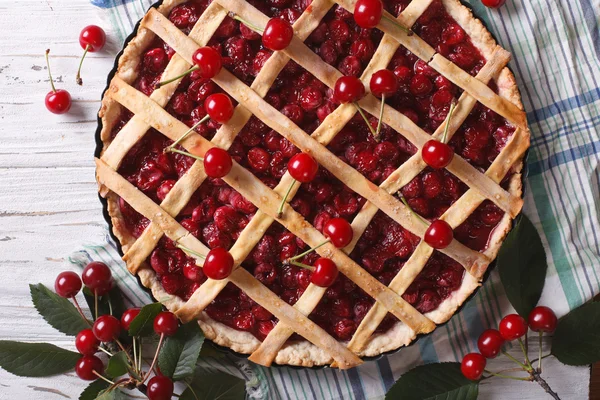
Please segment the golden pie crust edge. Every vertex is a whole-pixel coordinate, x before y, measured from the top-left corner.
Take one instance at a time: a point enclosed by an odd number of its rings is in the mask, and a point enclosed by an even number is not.
[[[250,354],[259,347],[260,341],[250,333],[236,330],[214,320],[204,312],[198,318],[199,323],[207,338],[220,345],[242,354]],[[490,59],[497,43],[478,18],[474,17],[470,9],[461,4],[459,0],[441,0],[446,10],[466,32],[485,59]],[[310,367],[329,364],[334,361],[329,354],[308,341],[300,341],[282,346],[274,361],[278,364]],[[118,61],[116,75],[131,85],[136,80],[138,68],[143,54],[156,35],[146,28],[140,26],[135,37],[128,43]],[[376,356],[409,344],[416,338],[415,333],[403,323],[399,322],[384,334],[374,334],[368,343],[358,355],[362,357]],[[424,315],[438,324],[448,321],[456,311],[473,293],[482,283],[466,272],[461,286],[439,305],[437,309]],[[165,292],[152,269],[147,265],[143,265],[138,274],[143,285],[151,291],[154,298],[160,301],[171,311],[176,312],[185,302],[178,297]],[[110,191],[106,196],[108,213],[111,219],[113,233],[121,244],[122,250],[125,254],[136,240],[127,230],[118,205],[118,196]],[[102,154],[109,145],[112,128],[119,118],[122,106],[107,95],[103,97],[99,115],[102,121],[101,139],[103,143]],[[496,78],[498,94],[523,109],[520,95],[515,78],[511,71],[505,66]],[[493,231],[485,254],[493,260],[511,227],[512,219],[506,212],[504,217]],[[512,166],[513,175],[509,183],[508,192],[519,198],[522,194],[522,175],[523,159],[521,158]],[[189,0],[166,0],[156,10],[167,16],[172,8]]]

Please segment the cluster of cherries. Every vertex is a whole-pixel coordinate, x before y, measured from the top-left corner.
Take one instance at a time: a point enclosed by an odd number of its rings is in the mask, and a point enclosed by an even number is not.
[[[556,329],[558,321],[556,316],[552,309],[544,306],[537,306],[531,312],[527,321],[518,314],[511,314],[504,317],[500,322],[498,329],[487,329],[480,336],[478,340],[478,345],[479,353],[470,353],[464,356],[461,365],[461,370],[464,376],[471,380],[479,380],[485,372],[495,376],[510,378],[515,378],[508,376],[498,374],[485,370],[487,359],[495,358],[501,352],[521,366],[526,371],[531,373],[533,370],[524,345],[522,339],[527,333],[529,329],[539,333],[540,345],[540,354],[538,372],[541,365],[541,340],[544,333],[553,333]],[[518,340],[525,356],[526,364],[520,362],[505,352],[502,348],[506,342],[514,341]]]
[[[80,46],[84,49],[84,54],[81,59],[76,78],[77,83],[82,86],[81,71],[83,61],[88,52],[96,52],[101,50],[104,46],[106,42],[106,35],[103,29],[95,25],[89,25],[82,30],[79,37]],[[54,114],[62,114],[66,113],[70,110],[72,103],[71,95],[67,90],[61,89],[56,89],[51,73],[48,55],[50,50],[46,50],[46,61],[52,90],[48,92],[45,98],[45,104],[47,109]]]
[[[83,380],[91,380],[102,379],[110,382],[113,387],[122,384],[131,383],[128,377],[116,383],[110,381],[103,376],[105,367],[101,359],[95,355],[100,351],[111,354],[102,344],[114,343],[125,352],[138,379],[134,386],[139,387],[145,383],[154,369],[160,348],[165,337],[173,336],[177,333],[179,326],[179,321],[173,313],[167,311],[161,312],[156,316],[153,322],[154,332],[161,337],[154,359],[146,373],[141,368],[141,361],[132,360],[119,338],[122,332],[127,332],[130,328],[131,324],[140,312],[140,308],[130,308],[123,313],[120,320],[111,315],[105,315],[97,316],[92,326],[83,330],[76,336],[75,343],[76,348],[82,355],[75,367],[76,374]],[[114,283],[110,269],[102,262],[92,262],[84,268],[81,278],[75,272],[67,271],[60,273],[57,277],[55,283],[55,290],[58,295],[73,301],[84,320],[88,321],[78,304],[75,297],[82,288],[82,282],[97,298],[106,295],[113,287]],[[170,400],[173,394],[174,385],[172,380],[165,376],[157,374],[147,381],[146,394],[150,400]]]

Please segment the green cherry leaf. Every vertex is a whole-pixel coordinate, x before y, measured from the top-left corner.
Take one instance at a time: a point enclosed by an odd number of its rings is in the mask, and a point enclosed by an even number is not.
[[[109,384],[103,380],[97,379],[88,385],[80,395],[78,400],[96,400],[100,393],[108,388]]]
[[[111,314],[111,306],[112,308],[112,315],[119,319],[125,310],[125,306],[121,292],[118,286],[114,285],[112,289],[106,294],[98,299],[98,316]],[[96,315],[94,294],[86,287],[84,287],[83,292],[85,299],[92,314],[94,317]]]
[[[112,389],[114,390],[104,390],[99,393],[95,400],[125,400],[130,399],[130,397],[123,393],[121,390],[117,389]]]
[[[546,256],[541,239],[535,227],[526,216],[522,215],[515,227],[506,238],[499,252],[498,261],[499,274],[509,300],[519,315],[526,319],[539,300],[544,286],[547,268]]]
[[[68,299],[62,298],[42,284],[30,285],[30,291],[32,300],[35,307],[41,316],[53,327],[66,335],[75,336],[82,330],[90,327],[83,319],[73,304]]]
[[[124,351],[120,351],[112,356],[109,360],[105,372],[109,377],[114,378],[124,375],[128,372],[129,366],[127,356]]]
[[[170,377],[175,381],[183,379],[193,375],[196,368],[196,364],[198,360],[204,341],[204,335],[196,321],[193,321],[180,327],[175,335],[166,339],[159,354],[158,363],[161,371],[163,375]]]
[[[460,363],[435,363],[417,367],[404,374],[390,389],[387,393],[385,399],[420,400],[473,400],[477,399],[478,393],[478,382],[469,380],[463,376],[460,370]]]
[[[231,375],[219,372],[205,374],[196,374],[193,383],[185,389],[179,398],[181,400],[212,400],[216,399],[223,400],[243,400],[246,396],[246,388],[244,380]]]
[[[48,343],[27,343],[2,340],[0,343],[0,367],[13,374],[18,376],[31,377],[42,377],[60,374],[74,369],[77,362],[81,357],[81,354],[66,350]]]
[[[153,330],[153,322],[155,318],[162,310],[162,303],[152,303],[142,307],[139,314],[134,319],[130,324],[129,335],[132,336],[147,336],[152,334]]]
[[[593,302],[584,305],[572,311],[564,317],[560,319],[552,341],[552,346],[551,353],[560,361],[565,364],[578,366],[591,364],[600,361],[600,302]]]

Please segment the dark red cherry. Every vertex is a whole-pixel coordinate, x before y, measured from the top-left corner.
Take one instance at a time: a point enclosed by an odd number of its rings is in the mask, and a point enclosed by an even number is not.
[[[291,176],[296,180],[300,182],[305,183],[312,181],[315,177],[318,171],[318,165],[314,158],[309,155],[305,153],[298,153],[291,158],[288,163],[288,170]]]
[[[207,97],[204,104],[205,110],[211,119],[223,124],[229,121],[233,115],[234,109],[232,102],[229,96],[223,93],[217,93],[211,95]]]
[[[334,246],[338,248],[342,248],[348,245],[352,241],[353,237],[353,230],[351,225],[345,219],[341,218],[332,218],[324,225],[323,229],[323,233],[326,237],[330,239]]]
[[[361,99],[365,94],[365,89],[362,81],[358,78],[351,76],[344,76],[339,78],[336,82],[334,89],[334,97],[336,101],[343,104],[355,102]]]
[[[204,274],[210,279],[219,280],[227,278],[232,272],[234,263],[234,259],[228,251],[222,248],[216,248],[209,251],[204,262],[203,269]]]
[[[373,94],[378,97],[386,96],[386,97],[394,95],[398,91],[399,85],[398,79],[395,74],[391,71],[386,69],[382,69],[374,73],[371,78],[370,83],[370,89]]]
[[[68,91],[62,89],[56,90],[51,73],[49,61],[49,48],[45,54],[49,77],[52,90],[48,92],[45,98],[45,104],[47,109],[51,112],[55,114],[63,114],[69,111],[71,107],[72,102],[71,97]]]
[[[383,13],[383,3],[379,0],[358,0],[355,5],[354,14],[354,19],[356,24],[363,28],[369,29],[373,28],[378,25],[382,17]]]
[[[161,375],[157,375],[152,377],[148,382],[146,394],[149,400],[171,400],[174,390],[174,386],[173,382],[170,378]]]
[[[207,176],[214,178],[221,178],[227,175],[230,171],[232,167],[232,159],[226,150],[217,147],[213,147],[206,152],[204,156],[203,162],[205,173],[206,171]]]
[[[97,357],[93,355],[86,355],[80,358],[75,367],[76,373],[80,379],[85,380],[95,380],[99,378],[94,372],[102,375],[104,371],[104,366],[101,360]]]
[[[96,353],[100,344],[99,340],[95,336],[92,329],[84,329],[77,334],[75,341],[75,345],[80,354],[87,355],[92,355]]]
[[[315,269],[312,273],[311,278],[311,282],[316,285],[322,287],[328,287],[332,285],[336,280],[339,273],[338,269],[335,263],[331,260],[327,258],[318,258],[314,264]]]
[[[531,312],[528,317],[529,326],[532,331],[537,332],[544,332],[551,333],[555,331],[557,326],[558,321],[556,315],[553,310],[548,307],[542,306],[536,306]]]
[[[479,380],[483,374],[487,362],[485,357],[478,353],[468,353],[463,359],[461,365],[461,371],[466,378],[472,380]]]
[[[222,67],[222,61],[221,56],[214,48],[206,46],[208,47],[202,47],[196,50],[193,55],[192,59],[195,65],[199,68],[196,72],[201,79],[207,80],[212,78],[217,75],[220,71]]]
[[[505,342],[502,336],[498,330],[492,329],[486,329],[480,336],[478,340],[478,348],[480,352],[484,357],[489,358],[494,358],[500,353],[501,349]]]
[[[274,51],[279,51],[285,49],[291,42],[294,32],[292,26],[285,20],[278,18],[271,18],[267,24],[263,33],[262,42],[265,47]]]
[[[528,327],[526,322],[524,318],[517,314],[511,314],[504,317],[501,321],[499,325],[499,331],[503,338],[507,341],[512,341],[520,338],[524,336],[527,332]]]
[[[490,8],[498,8],[505,4],[503,3],[505,3],[506,0],[482,0],[482,3],[486,6]]]
[[[104,46],[106,42],[106,35],[104,31],[101,27],[94,25],[90,25],[85,27],[84,27],[80,34],[79,39],[80,44],[83,49],[89,52],[96,52],[101,50]]]
[[[140,312],[141,308],[132,308],[127,310],[122,314],[121,319],[121,326],[123,330],[128,331],[130,328],[131,323],[137,316]]]
[[[93,333],[97,339],[103,342],[111,342],[120,335],[121,329],[121,325],[118,319],[111,315],[105,315],[98,317],[93,326]]]
[[[82,278],[84,285],[90,289],[94,293],[100,296],[102,296],[112,289],[112,275],[110,270],[106,264],[99,262],[90,262],[84,269],[82,273]]]
[[[435,169],[440,169],[444,168],[449,165],[453,158],[454,152],[450,146],[446,144],[436,140],[430,140],[425,143],[422,149],[422,157],[424,162],[431,167]]]
[[[177,332],[179,326],[179,322],[176,316],[172,313],[168,311],[163,311],[156,316],[153,323],[154,332],[159,335],[172,336]]]
[[[430,225],[426,231],[424,237],[424,241],[429,245],[435,249],[443,249],[449,246],[453,239],[453,232],[452,228],[446,221],[442,220],[434,220]]]
[[[82,287],[82,283],[79,275],[72,271],[65,271],[60,273],[57,277],[55,281],[55,292],[60,296],[64,298],[70,298],[75,296],[80,291]]]

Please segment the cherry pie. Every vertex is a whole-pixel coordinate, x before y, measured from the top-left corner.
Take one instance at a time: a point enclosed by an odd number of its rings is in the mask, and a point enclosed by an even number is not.
[[[529,133],[516,82],[506,66],[510,55],[495,43],[488,31],[458,0],[385,0],[383,18],[354,18],[355,0],[167,0],[146,14],[136,35],[127,45],[101,104],[103,154],[96,161],[100,193],[106,197],[115,235],[119,238],[129,270],[183,321],[198,320],[208,339],[251,357],[258,364],[323,365],[351,368],[361,363],[361,357],[378,355],[405,345],[449,319],[477,287],[522,205],[521,173],[523,156],[529,145]],[[300,153],[317,162],[318,168],[288,169],[288,161]],[[351,224],[350,241],[333,241],[334,220],[342,228]],[[432,244],[432,222],[452,240]],[[435,161],[423,161],[431,146],[446,149]],[[382,69],[375,79],[377,90],[370,90],[371,77]],[[316,264],[320,276],[306,268]]]

